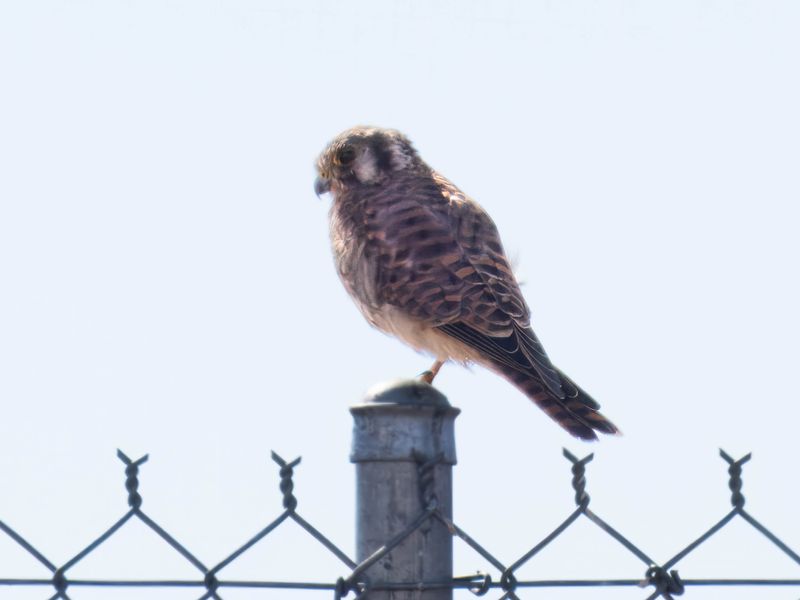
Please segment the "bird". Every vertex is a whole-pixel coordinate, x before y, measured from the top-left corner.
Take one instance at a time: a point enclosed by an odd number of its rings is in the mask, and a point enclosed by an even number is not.
[[[375,328],[396,337],[418,351],[432,354],[436,361],[420,378],[431,384],[445,361],[481,365],[505,378],[573,436],[585,440],[597,440],[597,433],[619,434],[618,428],[599,411],[599,404],[552,363],[530,324],[530,312],[507,258],[495,223],[481,206],[424,161],[408,138],[397,130],[370,126],[355,126],[334,137],[317,158],[314,188],[317,196],[329,193],[332,198],[329,214],[330,235],[336,269],[345,288],[366,320]]]

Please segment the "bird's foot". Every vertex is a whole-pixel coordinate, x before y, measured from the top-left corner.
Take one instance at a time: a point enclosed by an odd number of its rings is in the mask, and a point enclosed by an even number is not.
[[[435,377],[435,375],[431,370],[427,370],[423,372],[419,375],[420,382],[421,381],[422,381],[429,384],[432,384]]]
[[[419,379],[425,383],[432,384],[434,379],[438,373],[444,362],[437,360],[432,366],[429,370],[427,370],[420,374]]]

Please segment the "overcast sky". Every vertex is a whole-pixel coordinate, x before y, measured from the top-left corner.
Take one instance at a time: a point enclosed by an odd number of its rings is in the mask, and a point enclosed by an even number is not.
[[[800,548],[797,512],[798,395],[800,132],[800,4],[774,1],[575,2],[315,1],[1,1],[0,15],[0,517],[57,564],[66,562],[127,510],[123,468],[114,451],[151,456],[141,473],[143,509],[208,565],[219,561],[282,511],[271,450],[303,459],[295,479],[300,512],[353,555],[354,479],[349,454],[352,406],[377,382],[416,375],[431,361],[368,327],[343,290],[332,267],[327,230],[328,199],[313,196],[314,159],[331,137],[353,124],[375,124],[404,130],[426,160],[480,202],[493,217],[516,264],[537,332],[555,363],[595,396],[626,435],[589,445],[571,439],[503,379],[482,370],[445,366],[436,384],[458,408],[455,521],[508,564],[524,553],[572,511],[571,475],[560,449],[596,454],[587,474],[593,509],[659,561],[666,561],[731,508],[720,446],[736,457],[754,452],[743,476],[748,509],[795,549]],[[582,522],[518,574],[520,579],[641,577],[645,567],[588,524]],[[289,523],[220,574],[228,578],[336,580],[346,569]],[[133,522],[67,575],[91,578],[192,578],[197,571]],[[740,523],[677,565],[683,578],[798,576],[798,567]],[[0,533],[0,577],[48,577],[47,572]],[[117,592],[79,589],[72,599],[196,598],[196,590]],[[645,598],[645,589],[521,592],[523,598]],[[798,598],[798,589],[734,591],[692,588],[686,598]],[[225,591],[224,598],[328,598],[328,594]],[[491,567],[457,543],[457,575]],[[0,587],[2,600],[44,598],[49,590]]]

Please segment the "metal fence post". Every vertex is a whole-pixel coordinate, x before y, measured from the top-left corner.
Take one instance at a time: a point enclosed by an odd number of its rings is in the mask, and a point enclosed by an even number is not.
[[[426,383],[412,380],[384,384],[370,391],[363,404],[351,407],[354,423],[351,461],[356,464],[357,505],[356,510],[356,559],[361,562],[409,527],[424,513],[431,500],[443,515],[452,518],[452,467],[456,462],[454,434],[454,421],[460,410],[450,406],[445,396]],[[452,535],[440,520],[431,517],[413,533],[365,571],[364,578],[372,587],[384,584],[417,584],[421,582],[449,582],[452,577]],[[368,594],[369,600],[452,600],[452,590],[439,588],[421,591],[375,590]],[[427,475],[420,478],[420,464],[438,458],[431,471],[432,479]]]

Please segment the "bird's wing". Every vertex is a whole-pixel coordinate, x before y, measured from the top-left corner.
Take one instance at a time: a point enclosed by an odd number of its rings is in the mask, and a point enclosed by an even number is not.
[[[378,288],[384,302],[399,307],[407,314],[476,349],[488,358],[527,375],[537,376],[558,399],[565,396],[559,375],[530,326],[528,309],[504,252],[496,227],[484,210],[444,178],[435,174],[433,180],[410,182],[401,196],[371,203],[365,214],[367,231],[378,262]]]

